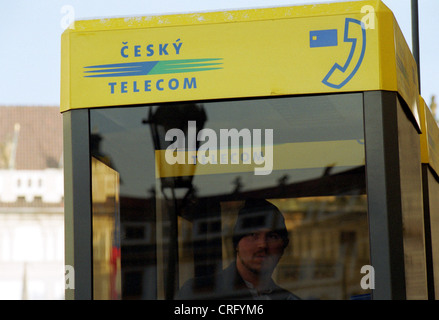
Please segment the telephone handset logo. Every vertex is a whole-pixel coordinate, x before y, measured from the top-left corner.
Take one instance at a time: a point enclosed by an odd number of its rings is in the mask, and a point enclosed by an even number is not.
[[[362,22],[358,20],[350,18],[346,18],[345,23],[344,37],[343,42],[351,44],[350,51],[347,59],[343,66],[337,63],[334,64],[322,81],[325,85],[336,89],[340,89],[348,83],[356,73],[361,65],[365,54],[366,46],[366,31]],[[337,29],[332,29],[330,30],[324,30],[310,31],[310,47],[313,48],[319,47],[338,46]]]

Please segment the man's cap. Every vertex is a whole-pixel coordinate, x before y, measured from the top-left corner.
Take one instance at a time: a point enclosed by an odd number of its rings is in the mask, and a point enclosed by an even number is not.
[[[251,233],[261,229],[269,229],[279,234],[286,244],[288,243],[288,233],[283,215],[277,207],[265,199],[247,199],[243,207],[239,210],[238,215],[233,232],[233,244],[235,249],[241,239],[241,238]]]

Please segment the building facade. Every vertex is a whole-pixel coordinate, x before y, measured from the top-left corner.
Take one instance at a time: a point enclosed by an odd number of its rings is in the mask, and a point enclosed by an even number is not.
[[[7,300],[34,299],[44,300],[49,299],[64,299],[64,226],[62,148],[62,118],[57,107],[0,107],[0,299]]]

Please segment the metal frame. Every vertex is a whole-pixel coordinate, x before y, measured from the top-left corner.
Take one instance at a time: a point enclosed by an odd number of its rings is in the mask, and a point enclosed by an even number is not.
[[[425,231],[426,259],[427,267],[428,285],[428,289],[429,299],[435,299],[434,274],[433,251],[432,244],[431,229],[431,225],[430,210],[435,208],[430,208],[430,179],[435,179],[430,171],[428,164],[422,164],[423,188],[424,209]]]
[[[375,271],[375,290],[373,290],[373,299],[379,300],[402,299],[411,299],[414,294],[411,284],[412,278],[406,276],[414,269],[407,270],[405,257],[411,253],[409,245],[405,247],[404,229],[410,222],[410,227],[415,229],[421,235],[414,240],[423,242],[424,237],[421,162],[420,157],[420,141],[413,117],[400,102],[396,92],[375,91],[364,93],[364,109],[366,156],[366,181],[367,185],[371,254],[371,262]],[[424,264],[418,271],[425,272],[425,258]],[[427,287],[425,276],[425,286],[425,292]]]
[[[406,297],[400,293],[405,291],[405,282],[397,279],[404,279],[404,267],[402,240],[401,200],[399,194],[399,176],[398,141],[395,103],[393,94],[383,94],[379,92],[365,92],[364,97],[364,107],[366,167],[366,177],[371,255],[371,263],[375,271],[375,283],[378,284],[373,291],[373,299],[389,299],[398,298],[403,299]],[[395,214],[389,215],[390,207]],[[392,267],[398,264],[398,268]],[[391,234],[391,225],[393,230]]]
[[[439,190],[439,178],[435,171],[431,168],[429,164],[423,163],[422,165],[423,183],[424,205],[425,235],[427,269],[428,283],[428,292],[430,300],[436,300],[438,295],[437,283],[439,283],[437,274],[438,266],[435,265],[435,260],[437,260],[437,238],[435,235],[438,227],[436,215],[439,209],[439,202],[437,197],[437,193]]]
[[[70,289],[65,290],[65,299],[88,300],[93,298],[92,283],[93,285],[92,272],[92,236],[91,203],[91,185],[89,141],[89,109],[74,110],[63,113],[64,155],[64,166],[65,208],[65,264],[74,267],[75,283],[74,290]]]

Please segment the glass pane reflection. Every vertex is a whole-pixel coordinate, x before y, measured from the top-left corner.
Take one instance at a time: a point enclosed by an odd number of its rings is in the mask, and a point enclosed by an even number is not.
[[[369,245],[365,181],[362,94],[338,95],[211,102],[192,104],[175,104],[91,110],[92,156],[107,160],[107,164],[120,175],[119,195],[120,217],[121,299],[129,299],[269,298],[276,299],[351,299],[370,292],[360,287],[361,267],[369,263]],[[228,140],[228,165],[219,165],[222,156],[221,141],[203,155],[217,160],[208,163],[196,152],[206,147],[207,139],[190,140],[191,135],[207,128],[208,138],[221,137],[221,130],[233,128],[242,133],[248,130],[251,140],[256,132],[273,132],[272,171],[267,175],[255,175],[255,167],[264,165],[255,161],[244,162],[249,146],[245,136],[239,136],[239,146]],[[170,146],[184,150],[185,164],[168,165],[165,152]],[[186,139],[183,144],[177,138],[165,139],[166,132],[178,128]],[[247,153],[268,160],[266,135],[261,141],[260,153]],[[264,199],[264,209],[249,209],[250,200]],[[229,280],[236,290],[237,281],[242,292],[234,297],[226,286]],[[281,228],[273,228],[273,216],[282,220]],[[238,237],[237,220],[242,232]],[[257,246],[258,253],[251,252]]]
[[[93,230],[93,273],[94,299],[99,300],[120,299],[121,293],[121,286],[120,237],[119,186],[119,177],[118,173],[99,160],[93,157],[92,160],[92,180],[93,216],[92,226]]]

